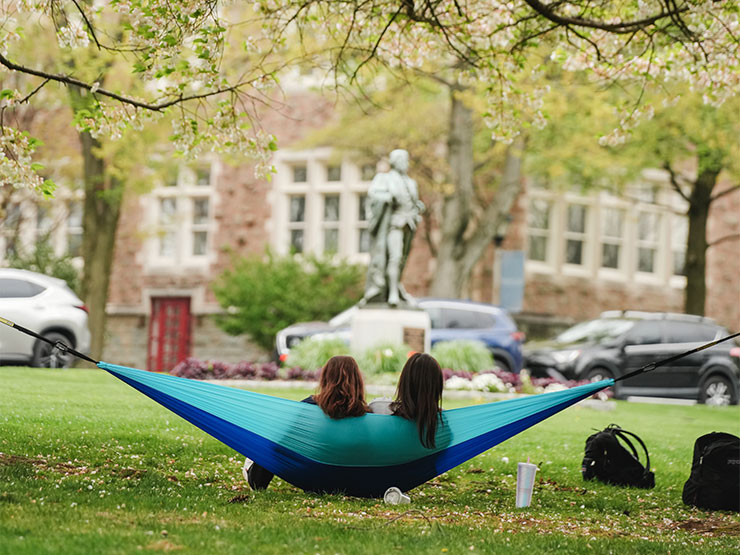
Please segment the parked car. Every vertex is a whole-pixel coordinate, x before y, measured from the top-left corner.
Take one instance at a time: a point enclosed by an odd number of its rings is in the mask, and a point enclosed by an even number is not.
[[[90,353],[90,338],[87,309],[82,302],[63,280],[24,270],[1,268],[0,273],[0,316],[12,321],[41,335],[52,342],[61,341],[84,354]],[[72,360],[72,356],[62,352],[45,342],[32,337],[8,326],[0,325],[0,362],[28,364],[38,367],[68,367]]]
[[[536,377],[550,376],[566,379],[583,379],[596,380],[618,377],[643,366],[687,351],[716,339],[730,335],[727,330],[710,319],[692,315],[630,311],[609,311],[601,314],[599,318],[580,323],[566,330],[550,341],[526,344],[524,350],[524,366]],[[740,390],[740,346],[728,341],[615,384],[616,398],[631,396],[648,396],[696,399],[700,402],[720,405],[737,404]]]
[[[429,314],[431,322],[430,339],[432,345],[440,341],[463,340],[475,340],[483,342],[489,349],[498,366],[505,370],[518,373],[522,365],[522,353],[521,348],[524,337],[506,310],[489,304],[458,300],[430,298],[417,299],[418,306]],[[285,360],[290,349],[307,337],[339,338],[350,344],[350,330],[352,315],[359,308],[355,305],[337,315],[327,322],[308,322],[294,324],[278,332],[276,338],[276,357],[280,360]]]

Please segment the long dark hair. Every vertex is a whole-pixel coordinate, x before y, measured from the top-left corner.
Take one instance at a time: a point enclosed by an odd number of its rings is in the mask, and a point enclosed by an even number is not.
[[[391,405],[392,414],[416,421],[420,440],[423,445],[428,448],[435,448],[435,436],[441,410],[441,401],[444,384],[443,374],[439,364],[432,356],[422,353],[414,353],[407,361],[402,371],[398,384],[395,401]]]
[[[321,371],[319,383],[319,391],[314,398],[319,407],[330,417],[336,419],[347,417],[364,415],[369,410],[364,398],[365,394],[363,377],[356,362],[351,356],[334,356],[327,361]]]

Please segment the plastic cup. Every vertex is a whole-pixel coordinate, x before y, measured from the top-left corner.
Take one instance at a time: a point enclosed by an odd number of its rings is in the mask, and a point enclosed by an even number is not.
[[[536,471],[539,469],[535,464],[520,462],[519,461],[517,471],[516,504],[516,508],[528,507],[531,502]]]
[[[391,487],[386,490],[384,497],[384,502],[390,504],[406,504],[410,503],[410,497],[404,494],[399,488],[395,487]]]

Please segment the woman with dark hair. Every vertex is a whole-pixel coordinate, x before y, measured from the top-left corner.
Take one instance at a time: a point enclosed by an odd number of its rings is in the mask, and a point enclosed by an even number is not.
[[[361,416],[370,411],[365,401],[365,393],[363,377],[355,360],[349,356],[334,356],[327,361],[320,373],[318,392],[302,401],[306,403],[318,405],[330,418],[337,419]],[[246,461],[244,465],[248,467],[246,472],[249,485],[253,490],[266,489],[275,474],[255,463],[248,465],[250,461]]]
[[[407,361],[403,369],[398,383],[395,401],[390,402],[378,400],[371,402],[370,407],[372,412],[384,414],[391,414],[415,421],[417,426],[420,441],[424,447],[435,448],[435,437],[440,419],[442,393],[444,386],[444,379],[440,364],[431,356],[424,353],[414,353]],[[382,405],[387,404],[387,409]]]

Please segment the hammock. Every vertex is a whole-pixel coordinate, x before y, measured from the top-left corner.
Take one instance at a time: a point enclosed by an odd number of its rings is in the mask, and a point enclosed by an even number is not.
[[[318,406],[274,397],[220,385],[160,374],[99,362],[99,366],[214,437],[293,485],[311,492],[340,492],[357,497],[381,497],[388,488],[394,486],[407,491],[466,461],[556,413],[614,384],[614,380],[610,379],[555,392],[444,411],[436,436],[436,448],[428,449],[421,445],[415,423],[396,416],[370,414],[336,420],[328,418]]]
[[[361,497],[380,497],[391,486],[407,491],[464,462],[558,412],[614,384],[739,336],[738,332],[664,359],[647,364],[622,376],[555,392],[444,411],[435,437],[436,449],[427,449],[420,444],[415,423],[396,416],[370,414],[337,420],[330,419],[319,407],[229,387],[144,371],[97,361],[59,341],[55,342],[0,316],[0,322],[90,362],[107,371],[219,440],[295,486],[312,492],[338,492]]]

